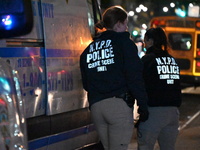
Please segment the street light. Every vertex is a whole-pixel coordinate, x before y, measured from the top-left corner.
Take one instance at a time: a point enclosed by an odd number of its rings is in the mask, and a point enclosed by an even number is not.
[[[173,9],[175,6],[175,5],[172,1],[172,3],[170,3],[170,5]]]
[[[137,7],[136,10],[137,13],[140,13],[141,12],[141,8],[139,7]]]
[[[134,17],[134,11],[130,11],[129,10],[128,15],[132,17],[133,15]]]
[[[163,11],[166,12],[168,12],[168,7],[163,7]]]

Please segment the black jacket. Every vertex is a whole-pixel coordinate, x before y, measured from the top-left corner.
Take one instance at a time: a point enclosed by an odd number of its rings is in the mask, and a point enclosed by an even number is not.
[[[84,51],[81,55],[80,59],[80,63],[82,78],[83,86],[86,91],[88,91],[88,98],[90,106],[96,102],[103,100],[103,99],[113,97],[128,91],[130,91],[133,96],[138,100],[138,105],[142,107],[142,106],[146,107],[147,97],[145,90],[144,83],[142,76],[142,72],[143,66],[138,54],[137,48],[133,41],[130,38],[130,34],[127,32],[123,32],[121,33],[108,30],[104,32],[91,43]]]
[[[146,89],[148,96],[149,102],[148,100],[148,105],[151,106],[175,106],[179,107],[181,104],[181,93],[180,78],[180,74],[179,67],[176,62],[174,58],[166,52],[162,50],[156,50],[155,51],[153,47],[150,47],[147,51],[146,55],[142,56],[142,60],[144,64],[144,72],[143,74],[145,82]]]

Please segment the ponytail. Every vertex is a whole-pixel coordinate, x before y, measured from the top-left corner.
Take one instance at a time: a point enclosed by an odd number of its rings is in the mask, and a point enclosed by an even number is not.
[[[168,47],[168,43],[166,35],[163,29],[159,27],[157,28],[151,28],[148,30],[147,31],[145,34],[145,36],[147,39],[151,39],[155,42],[153,42],[153,46],[155,50],[157,49],[161,49],[165,51],[167,51]]]

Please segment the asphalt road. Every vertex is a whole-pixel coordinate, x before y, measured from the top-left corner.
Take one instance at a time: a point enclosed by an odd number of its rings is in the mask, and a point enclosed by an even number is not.
[[[182,103],[179,109],[180,113],[180,126],[179,128],[180,132],[177,139],[176,146],[176,150],[200,150],[200,125],[200,87],[194,88],[195,87],[190,87],[182,90]],[[128,150],[137,150],[136,135],[133,135],[133,138]],[[154,149],[155,150],[159,150],[159,147],[157,143]]]
[[[176,150],[200,150],[200,124],[200,87],[194,88],[195,87],[190,87],[182,90],[182,103],[179,109],[180,113],[180,131],[179,135],[177,139],[176,148]],[[129,150],[137,150],[136,135],[136,130],[133,135],[133,137],[128,149]],[[101,145],[97,145],[93,147],[91,147],[88,149],[82,149],[85,150],[103,150]],[[159,150],[159,148],[157,144],[156,145],[154,150]]]

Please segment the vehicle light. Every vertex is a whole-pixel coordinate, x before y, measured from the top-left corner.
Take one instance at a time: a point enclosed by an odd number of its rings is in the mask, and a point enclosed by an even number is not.
[[[152,23],[153,28],[154,26],[158,26],[160,21],[158,20],[154,20]]]
[[[12,19],[10,15],[5,15],[4,17],[3,15],[1,19],[2,23],[2,27],[3,25],[5,29],[8,30],[12,29],[13,26],[12,25],[13,21],[12,23]]]
[[[197,56],[200,56],[200,49],[198,47],[197,52]]]
[[[156,27],[165,27],[166,25],[166,24],[165,20],[153,20],[152,25],[151,26],[155,28]]]
[[[33,16],[32,5],[31,0],[1,0],[0,3],[0,34],[0,38],[6,38],[24,35],[31,32],[33,25]]]
[[[196,21],[196,28],[200,29],[200,21]]]
[[[0,105],[5,105],[6,106],[7,105],[5,101],[3,100],[5,99],[0,98]]]
[[[12,21],[9,14],[8,16],[6,16],[3,20],[2,18],[2,22],[6,25],[11,25],[12,23]]]
[[[199,67],[200,67],[200,62],[198,61],[197,60],[196,66]]]
[[[166,24],[165,20],[161,20],[160,22],[160,26],[166,26]]]

